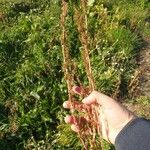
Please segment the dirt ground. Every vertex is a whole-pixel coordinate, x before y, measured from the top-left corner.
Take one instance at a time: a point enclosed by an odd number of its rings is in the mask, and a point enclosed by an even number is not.
[[[143,69],[142,73],[140,77],[140,82],[139,86],[141,95],[148,96],[146,97],[150,98],[150,36],[149,38],[145,38],[145,45],[143,49],[141,50],[139,58],[139,63],[142,69]]]
[[[138,60],[139,67],[141,71],[141,74],[139,76],[139,80],[138,93],[138,97],[145,97],[145,98],[147,102],[145,103],[144,104],[144,99],[139,102],[141,103],[126,103],[125,105],[132,111],[136,114],[143,117],[150,118],[150,36],[148,39],[148,37],[144,39],[144,45],[140,52]]]

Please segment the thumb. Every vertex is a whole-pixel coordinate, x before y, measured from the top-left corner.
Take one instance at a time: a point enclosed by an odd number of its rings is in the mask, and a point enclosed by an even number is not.
[[[113,99],[106,95],[96,91],[93,91],[91,94],[82,100],[83,103],[89,105],[94,104],[98,104],[102,106],[103,107],[112,107],[112,106],[117,104],[117,102]]]

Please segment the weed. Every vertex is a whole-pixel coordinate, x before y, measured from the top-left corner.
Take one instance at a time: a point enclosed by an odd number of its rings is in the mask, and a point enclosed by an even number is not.
[[[67,38],[65,50],[68,50],[69,58],[69,62],[63,67],[63,56],[61,50],[61,46],[63,42],[60,41],[62,31],[60,27],[61,1],[55,0],[51,1],[47,0],[0,0],[0,8],[1,12],[0,23],[0,110],[0,146],[2,150],[5,149],[81,149],[82,145],[76,137],[64,123],[63,118],[67,112],[61,110],[63,101],[67,99],[67,86],[65,82],[64,73],[62,68],[69,67],[69,73],[74,75],[68,78],[73,78],[70,87],[74,84],[81,86],[90,86],[91,92],[94,88],[115,97],[128,97],[129,92],[133,94],[137,81],[135,70],[137,67],[135,58],[141,45],[141,39],[143,35],[149,33],[149,16],[148,12],[149,4],[147,0],[136,0],[138,1],[124,0],[121,1],[117,0],[106,0],[90,1],[87,7],[80,5],[80,1],[69,1],[68,10],[65,26]],[[105,142],[104,149],[108,149]],[[87,63],[83,63],[85,59]]]

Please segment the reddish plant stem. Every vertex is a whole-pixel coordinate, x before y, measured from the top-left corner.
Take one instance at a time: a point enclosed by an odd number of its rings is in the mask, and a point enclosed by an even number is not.
[[[79,36],[82,46],[82,58],[87,76],[89,81],[89,87],[91,93],[94,89],[95,91],[95,86],[94,79],[92,75],[92,71],[90,62],[89,51],[89,40],[87,24],[87,16],[86,14],[87,0],[81,0],[81,7],[82,13],[77,9],[75,9],[75,21],[79,32]],[[64,0],[62,0],[62,7],[61,22],[62,32],[61,37],[61,41],[63,57],[63,69],[65,77],[65,79],[67,83],[68,92],[69,100],[71,104],[72,108],[71,110],[75,109],[74,108],[74,103],[73,96],[71,91],[73,83],[73,79],[74,75],[72,69],[71,71],[72,63],[69,52],[67,37],[67,32],[65,24],[67,15],[68,13],[68,3]],[[81,142],[84,147],[85,150],[88,150],[88,144],[86,140],[86,133],[85,133],[87,129],[91,132],[92,138],[88,140],[91,144],[91,149],[93,150],[96,148],[97,150],[96,136],[97,132],[100,136],[100,130],[99,121],[98,117],[99,117],[98,109],[100,109],[96,106],[91,106],[92,108],[92,112],[87,110],[86,115],[90,116],[89,117],[89,118],[93,118],[94,125],[91,125],[93,124],[83,126],[83,128],[78,134]]]
[[[81,0],[81,9],[79,8],[75,8],[75,22],[77,26],[77,28],[79,32],[79,37],[83,48],[81,54],[82,54],[82,58],[84,65],[85,69],[89,82],[89,84],[90,92],[94,91],[96,87],[95,86],[94,78],[93,78],[91,66],[89,54],[89,40],[88,31],[87,14],[87,9],[86,11],[87,5],[87,0]],[[91,117],[89,116],[93,117],[94,118],[94,122],[97,124],[95,128],[94,124],[92,127],[88,127],[91,128],[93,137],[92,140],[91,148],[93,149],[93,147],[97,147],[96,140],[96,134],[98,133],[101,140],[101,135],[99,121],[99,110],[98,112],[99,107],[97,106],[92,105],[92,116],[91,116],[91,112],[87,112],[88,116]],[[102,147],[101,144],[100,146]]]
[[[67,85],[68,91],[69,101],[73,103],[72,99],[73,101],[73,99],[71,91],[72,88],[73,76],[71,73],[71,71],[69,70],[71,67],[71,60],[70,58],[68,45],[67,38],[67,33],[65,25],[65,23],[68,11],[68,3],[64,0],[62,0],[62,7],[61,22],[62,31],[61,40],[62,49],[63,57],[63,69],[65,77],[66,83],[67,81]]]

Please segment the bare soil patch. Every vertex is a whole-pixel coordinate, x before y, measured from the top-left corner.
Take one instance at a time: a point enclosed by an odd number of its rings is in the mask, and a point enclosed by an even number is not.
[[[138,60],[139,67],[140,73],[138,81],[139,86],[138,86],[137,98],[142,96],[148,99],[149,101],[149,103],[145,104],[141,101],[140,103],[127,103],[125,104],[128,108],[130,110],[139,116],[145,117],[146,118],[150,118],[150,37],[148,37],[144,39],[144,45],[140,52]]]
[[[142,69],[142,74],[140,76],[139,82],[139,86],[140,94],[144,96],[148,96],[146,97],[150,98],[150,36],[149,38],[145,38],[145,45],[141,51],[140,53],[139,60],[139,64]]]

